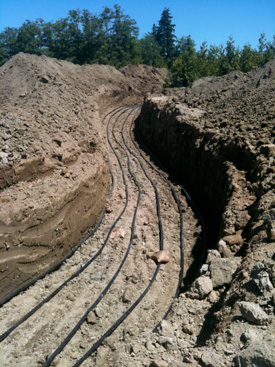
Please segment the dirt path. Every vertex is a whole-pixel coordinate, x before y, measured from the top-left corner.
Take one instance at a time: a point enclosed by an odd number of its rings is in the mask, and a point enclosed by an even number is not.
[[[13,299],[1,308],[1,334],[9,328],[83,266],[99,252],[94,261],[78,276],[72,280],[54,297],[11,333],[1,344],[2,366],[62,366],[66,367],[78,366],[77,362],[101,337],[135,302],[152,282],[149,291],[118,328],[98,348],[83,362],[83,366],[109,366],[149,365],[154,359],[154,353],[150,353],[152,331],[162,319],[172,303],[176,293],[181,269],[180,230],[180,215],[170,187],[152,166],[147,163],[131,139],[131,123],[139,112],[139,107],[117,109],[103,120],[109,144],[109,159],[114,181],[113,189],[102,224],[94,235],[82,245],[80,249],[56,271]],[[197,238],[199,229],[198,224],[179,187],[175,187],[184,216],[183,228],[185,235],[185,254],[190,254]],[[160,250],[162,245],[161,241],[160,228],[163,228],[163,248],[169,255],[170,259],[168,263],[159,265],[148,257],[148,253]],[[79,328],[65,347],[53,360],[52,364],[46,362],[79,321]],[[185,270],[190,265],[193,257],[185,256]],[[159,205],[155,196],[159,195]],[[160,214],[158,218],[157,204]]]

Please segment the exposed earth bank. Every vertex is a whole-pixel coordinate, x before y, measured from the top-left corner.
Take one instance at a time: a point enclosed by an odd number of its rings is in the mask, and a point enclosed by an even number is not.
[[[201,310],[204,310],[206,298],[213,304],[206,315],[197,339],[197,346],[212,345],[205,358],[199,351],[199,357],[192,352],[186,362],[190,363],[199,361],[203,366],[213,366],[222,365],[234,361],[236,366],[275,366],[274,353],[273,357],[275,328],[274,312],[275,300],[275,254],[274,250],[275,240],[275,167],[274,163],[275,153],[275,59],[263,67],[246,74],[239,72],[233,72],[223,77],[205,78],[197,81],[189,88],[172,89],[148,96],[145,100],[138,122],[138,129],[142,140],[178,180],[184,183],[204,217],[207,232],[209,252],[206,261],[201,270],[201,275],[192,285],[186,296],[190,298],[201,299]],[[239,325],[245,320],[247,324]]]
[[[183,207],[185,247],[184,292],[174,299],[180,261],[179,248],[179,219],[173,195],[155,170],[146,166],[159,189],[166,245],[172,260],[161,268],[160,275],[148,296],[123,324],[109,337],[83,365],[152,367],[263,367],[274,367],[275,303],[275,216],[274,169],[275,60],[247,74],[235,72],[223,77],[200,79],[189,88],[159,90],[166,77],[166,71],[145,66],[129,66],[118,71],[111,67],[95,65],[82,67],[48,58],[19,54],[1,67],[0,200],[1,292],[5,295],[56,261],[76,243],[100,217],[110,191],[109,158],[115,174],[115,190],[108,202],[106,219],[96,234],[56,272],[51,274],[3,306],[0,315],[2,333],[90,258],[104,239],[111,223],[123,205],[126,196],[118,162],[107,148],[105,127],[100,118],[120,104],[141,102],[147,93],[135,130],[136,135],[162,162],[173,176],[184,185],[204,219],[208,248],[203,265],[198,269],[194,265],[201,252],[201,227],[184,196],[180,200]],[[82,274],[4,341],[2,357],[5,366],[41,366],[62,340],[113,274],[130,238],[131,217],[136,206],[137,188],[128,172],[126,180],[130,189],[129,207],[112,235],[110,244],[94,266]],[[137,297],[152,277],[155,265],[147,255],[158,248],[158,227],[153,189],[145,177],[137,160],[133,159],[130,163],[141,184],[142,201],[133,246],[126,264],[106,299],[89,314],[75,338],[52,364],[61,367],[71,367],[102,333]],[[125,170],[128,162],[122,148],[123,115],[114,129],[118,141],[112,138]],[[138,157],[140,153],[130,138],[130,125],[126,141]],[[166,320],[160,321],[172,301],[171,310]],[[175,184],[176,192],[180,194],[181,188]]]
[[[120,72],[113,67],[98,65],[77,66],[64,61],[20,53],[0,68],[0,125],[1,129],[0,140],[0,251],[1,263],[0,288],[1,298],[46,269],[67,253],[71,247],[77,243],[98,220],[104,208],[110,188],[109,167],[105,141],[102,136],[101,117],[111,108],[123,103],[141,102],[144,93],[158,89],[164,83],[167,73],[166,69],[155,69],[145,65],[124,67]]]

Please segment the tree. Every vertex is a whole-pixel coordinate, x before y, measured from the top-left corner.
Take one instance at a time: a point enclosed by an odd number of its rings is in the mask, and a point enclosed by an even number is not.
[[[263,65],[270,60],[275,57],[275,34],[273,37],[273,42],[268,42],[266,38],[265,33],[262,33],[260,36],[259,40],[258,49],[258,66],[262,66]]]
[[[224,50],[224,54],[222,56],[221,54],[220,70],[220,74],[223,75],[228,73],[234,70],[240,70],[239,59],[239,49],[235,47],[234,43],[236,43],[231,35],[226,43],[226,46]]]
[[[175,26],[172,22],[172,17],[169,8],[165,8],[163,11],[157,27],[154,24],[153,27],[152,34],[154,35],[156,40],[160,47],[160,52],[169,67],[170,67],[175,57],[175,41],[176,37],[174,33]]]
[[[251,71],[254,66],[257,66],[258,59],[256,50],[252,48],[250,44],[246,44],[240,52],[240,67],[243,72],[247,72]]]
[[[190,34],[189,36],[180,38],[178,43],[178,47],[180,55],[173,63],[171,69],[172,76],[171,80],[172,82],[172,86],[180,87],[181,86],[187,86],[197,79],[201,76],[200,71],[199,59],[195,47],[195,42],[192,40]]]
[[[17,44],[17,40],[18,30],[17,28],[10,27],[6,27],[3,32],[0,33],[0,65],[4,64],[8,59],[14,55],[19,52]]]
[[[120,6],[116,4],[114,8],[112,23],[112,27],[110,29],[110,40],[111,44],[110,55],[110,61],[112,61],[116,67],[121,67],[126,65],[130,63],[135,57],[135,47],[136,45],[135,40],[138,35],[138,29],[136,25],[136,21],[128,16],[123,14]]]
[[[165,62],[163,57],[161,56],[160,47],[156,41],[152,33],[147,33],[144,38],[140,40],[141,57],[142,63],[152,66],[157,67],[163,67],[165,66]]]

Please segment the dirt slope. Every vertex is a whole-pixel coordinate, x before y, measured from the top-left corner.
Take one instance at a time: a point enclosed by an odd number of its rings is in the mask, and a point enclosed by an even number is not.
[[[0,90],[0,129],[0,186],[1,192],[0,203],[0,249],[2,268],[0,283],[2,296],[9,293],[25,281],[39,273],[62,256],[83,237],[85,232],[96,223],[104,207],[109,190],[109,171],[105,143],[102,137],[100,119],[100,114],[122,101],[126,103],[141,101],[145,91],[151,91],[163,83],[167,72],[163,69],[156,70],[146,66],[124,68],[123,73],[112,67],[99,65],[79,66],[49,58],[23,54],[18,54],[1,67],[0,72],[1,83]],[[148,82],[144,85],[143,79],[136,79],[136,73],[140,77],[145,74]]]
[[[209,350],[201,349],[198,356],[194,350],[190,351],[189,363],[208,365],[261,366],[273,366],[275,362],[271,352],[274,348],[273,337],[275,333],[275,277],[275,140],[275,59],[263,67],[246,74],[239,72],[233,72],[223,77],[201,79],[194,83],[192,87],[164,91],[156,95],[149,96],[144,103],[139,120],[139,124],[143,140],[180,181],[184,182],[204,217],[208,234],[208,246],[215,251],[210,253],[202,269],[200,278],[193,284],[187,297],[201,299],[201,313],[206,308],[206,299],[212,303],[205,318],[197,338],[197,346],[209,345]],[[215,290],[206,296],[210,282]],[[262,356],[258,346],[263,345],[266,355]],[[229,268],[234,273],[233,277],[229,276]]]
[[[125,253],[131,234],[132,215],[137,205],[138,187],[127,167],[126,145],[135,152],[130,164],[140,186],[141,200],[132,248],[124,266],[106,296],[86,318],[74,337],[51,365],[61,367],[71,367],[139,296],[153,276],[156,266],[148,254],[159,247],[158,219],[156,215],[155,191],[142,170],[137,158],[141,159],[159,189],[165,248],[169,251],[171,262],[161,265],[159,274],[149,293],[123,324],[84,362],[82,366],[188,367],[274,367],[275,301],[275,221],[274,172],[275,60],[247,74],[235,72],[223,77],[201,79],[189,88],[166,90],[147,96],[134,130],[176,178],[184,184],[204,218],[209,248],[204,264],[197,270],[196,259],[203,252],[201,226],[190,207],[190,201],[179,195],[184,219],[183,224],[185,247],[184,291],[178,299],[174,299],[180,264],[179,244],[180,238],[179,212],[171,190],[157,172],[143,158],[131,138],[130,118],[124,128],[127,108],[117,121],[113,119],[109,131],[115,151],[121,160],[121,168],[114,153],[106,144],[106,118],[102,124],[99,118],[118,105],[141,101],[144,93],[156,90],[165,78],[165,71],[142,66],[130,66],[119,71],[105,66],[76,66],[65,62],[26,55],[18,55],[1,68],[1,109],[1,214],[0,225],[2,240],[1,258],[9,268],[3,271],[5,293],[12,276],[25,280],[68,249],[57,245],[80,238],[92,222],[100,216],[110,188],[108,157],[114,174],[115,188],[107,206],[107,214],[98,232],[56,272],[51,274],[3,306],[0,311],[1,333],[5,331],[90,259],[101,246],[113,222],[128,198],[128,206],[110,237],[110,243],[95,262],[7,337],[1,345],[2,366],[38,367],[42,365],[108,283]],[[121,172],[122,167],[125,171],[125,181],[129,189],[127,195]],[[166,320],[160,320],[171,304],[171,310]],[[182,193],[181,187],[174,185],[177,195]],[[160,322],[158,329],[151,331]]]

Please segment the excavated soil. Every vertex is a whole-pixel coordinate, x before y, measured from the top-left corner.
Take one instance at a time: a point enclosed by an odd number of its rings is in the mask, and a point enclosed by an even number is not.
[[[143,141],[173,174],[177,179],[185,184],[205,220],[209,250],[205,265],[201,269],[201,276],[192,285],[188,297],[202,299],[201,306],[204,310],[207,286],[211,279],[214,293],[208,291],[208,299],[211,303],[197,339],[197,346],[209,345],[206,358],[198,347],[198,354],[192,352],[186,362],[209,366],[232,364],[238,366],[274,366],[275,309],[274,273],[275,269],[275,195],[274,191],[275,155],[275,59],[263,67],[246,74],[235,71],[224,77],[206,78],[196,81],[190,88],[172,89],[147,97],[142,109],[138,125]],[[263,319],[254,318],[255,313],[263,311]],[[232,276],[228,277],[229,268],[233,269]],[[239,302],[251,302],[243,306]]]
[[[129,103],[141,101],[145,91],[151,91],[163,84],[167,73],[165,69],[154,69],[148,66],[126,67],[121,72],[112,67],[99,65],[79,66],[49,58],[23,54],[19,54],[1,67],[0,101],[1,105],[0,164],[0,187],[1,191],[0,224],[0,243],[1,265],[0,290],[3,297],[47,268],[68,252],[98,220],[103,210],[110,189],[109,168],[105,141],[102,135],[100,115],[120,103]]]
[[[106,206],[106,214],[100,227],[60,268],[2,306],[0,313],[2,334],[90,259],[99,250],[109,233],[110,241],[94,262],[6,338],[1,344],[2,366],[42,366],[110,281],[124,256],[126,261],[111,287],[101,301],[84,319],[80,328],[70,342],[54,360],[50,366],[70,367],[74,365],[139,296],[154,277],[157,265],[149,256],[160,248],[160,220],[157,216],[156,195],[152,182],[156,184],[160,201],[160,213],[164,236],[164,248],[169,257],[168,263],[162,264],[156,279],[147,295],[119,327],[83,362],[83,366],[210,367],[237,366],[274,367],[275,303],[275,219],[274,168],[275,62],[271,61],[263,67],[246,74],[237,71],[223,77],[200,79],[191,88],[170,89],[155,93],[165,81],[167,71],[146,66],[129,66],[118,71],[111,67],[95,65],[79,66],[49,58],[19,54],[1,67],[1,114],[0,191],[1,298],[47,268],[65,254],[96,224]],[[164,178],[169,178],[182,207],[184,242],[184,279],[179,279],[181,259],[180,250],[180,214],[171,187]],[[147,92],[140,114],[139,106],[115,110],[102,121],[102,117],[118,106],[141,102]],[[152,151],[150,156],[141,152],[132,137]],[[203,245],[205,228],[208,249],[204,257]],[[179,297],[175,298],[178,282],[182,287]],[[132,227],[135,208],[137,213],[134,233]],[[110,227],[122,211],[121,216],[110,233]],[[160,175],[162,164],[170,172]],[[109,171],[110,167],[113,175],[113,192]],[[127,245],[133,241],[127,257]],[[139,115],[134,128],[131,123]],[[142,164],[151,180],[144,174]],[[167,317],[162,319],[170,307]]]

